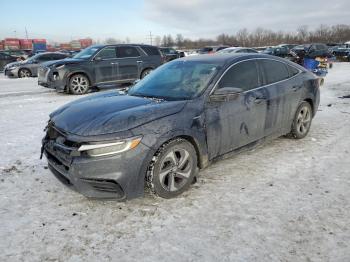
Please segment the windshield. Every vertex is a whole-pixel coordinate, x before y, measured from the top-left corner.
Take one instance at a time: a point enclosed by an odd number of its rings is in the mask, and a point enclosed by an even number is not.
[[[85,49],[84,49],[80,52],[74,56],[73,57],[73,58],[82,59],[88,59],[97,52],[100,48],[98,47],[89,47]]]
[[[173,61],[162,66],[143,79],[129,90],[128,94],[134,96],[151,97],[169,100],[181,100],[194,98],[202,92],[219,69],[219,65],[215,64],[196,61]]]

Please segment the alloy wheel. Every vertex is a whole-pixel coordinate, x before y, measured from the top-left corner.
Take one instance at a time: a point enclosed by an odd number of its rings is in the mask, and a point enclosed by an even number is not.
[[[20,70],[19,74],[20,78],[27,78],[31,76],[31,75],[30,71],[26,69],[21,69],[23,70]]]
[[[180,190],[187,182],[191,175],[192,170],[192,160],[188,151],[182,148],[174,148],[164,157],[162,162],[160,171],[159,176],[160,183],[166,191],[174,192]]]
[[[311,114],[310,110],[308,106],[303,106],[300,110],[297,119],[297,131],[302,135],[303,135],[308,132],[311,122]]]
[[[71,81],[71,90],[75,92],[73,93],[80,94],[84,94],[87,90],[89,87],[88,81],[86,77],[79,75],[75,76],[74,76]]]

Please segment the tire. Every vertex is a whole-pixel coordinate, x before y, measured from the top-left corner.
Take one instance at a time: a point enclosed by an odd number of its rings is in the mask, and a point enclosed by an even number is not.
[[[87,76],[83,74],[76,74],[72,76],[69,81],[69,87],[68,85],[69,91],[70,93],[76,95],[82,95],[87,93],[90,89],[90,82]]]
[[[140,78],[142,79],[152,72],[154,70],[150,68],[149,68],[147,70],[146,68],[143,72],[142,70],[141,77]]]
[[[303,101],[299,106],[297,110],[293,121],[292,126],[291,134],[293,138],[297,139],[301,139],[305,137],[308,133],[310,129],[312,120],[312,108],[309,102]]]
[[[148,169],[146,180],[148,186],[154,194],[167,199],[175,197],[186,191],[194,180],[197,170],[197,156],[196,151],[191,143],[183,139],[174,139],[164,144],[156,153]]]
[[[25,68],[21,69],[18,71],[18,77],[21,78],[27,78],[32,76],[31,71]]]

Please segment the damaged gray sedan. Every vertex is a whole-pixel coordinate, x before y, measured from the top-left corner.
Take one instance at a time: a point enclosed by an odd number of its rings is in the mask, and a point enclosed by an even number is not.
[[[131,88],[126,94],[113,91],[87,96],[63,106],[51,114],[42,143],[42,153],[47,156],[49,169],[64,184],[90,198],[129,199],[142,196],[146,185],[155,194],[161,197],[168,198],[177,196],[186,190],[195,179],[199,169],[206,167],[214,160],[251,147],[268,138],[274,138],[288,134],[297,139],[305,137],[309,131],[311,123],[319,105],[319,80],[311,73],[296,64],[280,58],[258,54],[219,54],[189,57],[173,61],[158,68]]]

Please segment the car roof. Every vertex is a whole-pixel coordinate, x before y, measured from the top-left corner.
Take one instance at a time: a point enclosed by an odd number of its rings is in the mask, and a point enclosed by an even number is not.
[[[174,60],[175,62],[178,61],[191,61],[208,63],[212,63],[223,66],[228,66],[232,64],[243,60],[252,59],[259,59],[263,58],[267,59],[280,61],[280,62],[291,65],[300,69],[304,71],[305,69],[297,64],[283,58],[271,55],[259,53],[216,53],[214,54],[209,54],[193,56],[189,56],[181,58]]]
[[[159,48],[156,46],[145,44],[95,44],[97,45],[92,45],[92,47],[103,48],[103,47],[112,46],[129,46],[144,47],[150,47]]]

